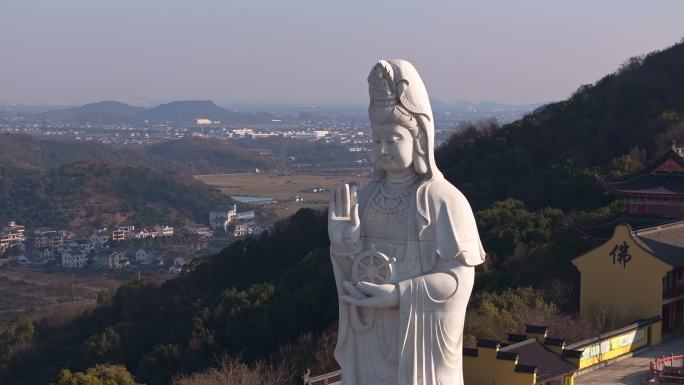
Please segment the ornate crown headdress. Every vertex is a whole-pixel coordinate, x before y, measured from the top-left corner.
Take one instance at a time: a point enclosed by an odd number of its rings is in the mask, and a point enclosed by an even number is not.
[[[399,66],[397,71],[390,61],[380,60],[373,68],[368,76],[370,103],[369,109],[371,120],[385,120],[392,116],[396,119],[403,121],[414,121],[410,114],[422,114],[430,121],[433,117],[428,105],[421,105],[427,101],[427,94],[423,85],[412,66],[413,72],[406,73]],[[417,91],[419,95],[417,99],[415,94]],[[409,63],[404,61],[394,61],[396,62]]]
[[[373,68],[368,78],[370,99],[371,105],[376,102],[398,102],[398,98],[394,81],[394,72],[390,63],[384,60],[380,60]]]

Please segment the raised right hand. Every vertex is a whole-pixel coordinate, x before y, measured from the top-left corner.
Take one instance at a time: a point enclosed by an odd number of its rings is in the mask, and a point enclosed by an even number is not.
[[[328,214],[328,230],[332,251],[341,254],[352,254],[360,251],[360,227],[359,210],[357,196],[358,193],[356,184],[343,184],[331,191]]]

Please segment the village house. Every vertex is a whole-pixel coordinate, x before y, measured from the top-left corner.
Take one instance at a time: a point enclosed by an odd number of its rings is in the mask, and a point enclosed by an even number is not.
[[[159,236],[164,237],[169,237],[174,235],[174,228],[170,226],[164,226],[158,225],[154,227],[156,228],[155,229],[159,235]]]
[[[87,262],[87,253],[84,253],[82,250],[70,248],[62,252],[61,256],[62,260],[62,266],[66,268],[81,268],[85,266]]]
[[[120,251],[103,250],[96,254],[94,258],[96,266],[100,268],[111,269],[118,269],[124,267],[124,253]]]
[[[194,224],[186,227],[186,231],[191,234],[197,235],[201,237],[208,238],[212,236],[213,236],[213,232],[209,227],[199,224]]]
[[[35,248],[49,248],[54,249],[61,248],[63,249],[70,241],[74,239],[74,234],[65,230],[60,230],[38,229],[34,231],[34,236],[33,240]]]
[[[247,236],[251,234],[251,227],[245,224],[238,224],[237,226],[236,224],[233,234],[233,236],[237,238]]]
[[[81,251],[86,254],[90,253],[95,247],[90,238],[90,237],[86,238],[83,238],[75,239],[69,242],[68,247],[68,248],[75,249]]]
[[[143,228],[136,230],[132,233],[134,233],[133,238],[138,239],[144,239],[152,237],[152,238],[156,237],[156,231],[152,230],[151,232],[149,228]]]
[[[139,248],[135,253],[135,260],[137,263],[147,265],[152,263],[152,254],[149,252],[141,248]]]
[[[121,241],[131,239],[135,236],[134,235],[135,225],[129,226],[117,226],[112,232],[112,241]]]
[[[169,267],[168,271],[171,273],[179,274],[183,271],[183,267],[189,262],[184,258],[179,256],[179,257],[174,258],[173,263],[174,264]]]
[[[0,234],[0,253],[4,253],[6,251],[10,248],[17,246],[22,247],[20,248],[25,249],[24,243],[25,239],[25,226],[17,224],[15,221],[10,221],[5,227],[4,225]]]
[[[108,233],[105,228],[104,230],[98,230],[93,233],[90,237],[90,241],[94,248],[102,248],[106,246],[109,241],[111,237],[109,233]]]

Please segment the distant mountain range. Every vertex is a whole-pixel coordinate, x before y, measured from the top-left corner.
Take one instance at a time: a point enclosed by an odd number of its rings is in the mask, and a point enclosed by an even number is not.
[[[44,120],[99,124],[158,122],[190,123],[199,118],[206,118],[228,124],[261,124],[272,123],[274,119],[279,120],[297,119],[302,120],[324,120],[341,118],[367,120],[366,104],[307,106],[247,106],[245,112],[230,111],[209,100],[188,100],[186,101],[176,101],[149,108],[137,107],[116,101],[102,101],[81,106],[55,109],[48,106],[30,105],[11,105],[0,103],[0,116],[11,113]],[[481,114],[515,112],[527,113],[539,107],[544,103],[516,104],[509,104],[491,101],[472,102],[468,101],[444,102],[436,99],[431,101],[434,112],[470,113],[477,112]],[[276,112],[260,112],[260,109]]]
[[[461,100],[454,102],[445,102],[438,100],[431,100],[431,107],[435,110],[474,110],[486,112],[489,111],[493,112],[496,111],[532,111],[546,103],[513,104],[509,104],[492,101],[485,101],[473,102]]]
[[[254,124],[263,123],[269,123],[279,118],[268,112],[246,113],[231,111],[218,106],[210,100],[190,100],[188,101],[177,101],[160,105],[152,108],[136,107],[115,101],[105,101],[88,104],[82,106],[56,110],[32,115],[39,119],[54,121],[63,121],[83,123],[104,124],[154,122],[190,123],[202,118],[218,121],[228,124],[250,123]]]

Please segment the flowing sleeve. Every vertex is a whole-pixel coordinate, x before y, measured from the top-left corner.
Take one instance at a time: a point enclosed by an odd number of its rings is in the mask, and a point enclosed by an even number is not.
[[[427,244],[431,246],[427,253],[434,252],[434,256],[444,259],[458,259],[467,266],[475,266],[483,263],[486,255],[479,236],[474,215],[469,203],[463,194],[455,187],[445,181],[433,187],[427,200],[430,206],[431,223],[431,231],[427,231]],[[432,261],[433,266],[435,261]]]

